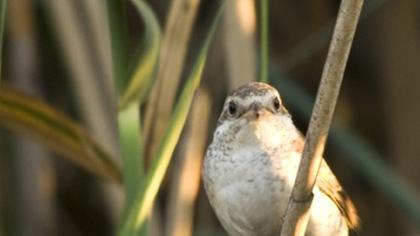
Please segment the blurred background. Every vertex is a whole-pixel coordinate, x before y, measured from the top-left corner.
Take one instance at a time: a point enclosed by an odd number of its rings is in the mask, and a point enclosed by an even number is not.
[[[420,0],[370,0],[365,3],[351,52],[334,118],[334,129],[329,139],[325,157],[360,211],[363,226],[357,235],[420,235],[419,191],[420,187]],[[118,157],[115,90],[113,80],[111,44],[107,5],[105,0],[12,0],[8,2],[4,36],[2,82],[39,98],[78,122],[102,148],[113,156]],[[238,85],[257,79],[259,51],[259,1],[245,0],[230,0],[218,29],[213,39],[200,87],[195,96],[190,114],[149,221],[149,231],[152,236],[226,235],[212,212],[200,181],[200,166],[206,146],[209,142],[227,92]],[[36,236],[41,235],[113,235],[120,217],[123,197],[121,187],[98,178],[52,152],[35,137],[0,129],[0,235]],[[321,75],[340,0],[299,1],[282,0],[269,2],[269,33],[270,83],[278,88],[297,125],[305,132]],[[145,118],[145,153],[153,151],[154,139],[162,133],[161,127],[171,112],[172,102],[178,95],[178,86],[185,78],[209,28],[219,1],[204,0],[147,1],[157,16],[162,29],[162,43],[157,76],[168,79],[159,89],[154,87],[142,110],[152,109],[147,104],[155,98],[158,115],[155,121]],[[121,27],[127,31],[127,54],[133,57],[142,52],[140,46],[144,30],[142,21],[129,1],[122,1],[125,12]],[[162,68],[166,65],[180,68],[167,75]],[[167,55],[170,35],[174,36],[171,54]]]

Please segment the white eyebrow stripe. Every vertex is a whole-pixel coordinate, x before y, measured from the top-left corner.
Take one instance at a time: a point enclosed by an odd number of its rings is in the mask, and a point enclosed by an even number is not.
[[[273,91],[274,92],[265,93],[264,95],[246,96],[245,98],[238,96],[232,96],[227,99],[224,107],[226,108],[229,102],[232,101],[236,102],[239,105],[243,107],[249,107],[251,104],[256,102],[266,106],[272,104],[273,98],[278,97],[280,102],[280,106],[282,103],[282,101],[280,97],[277,92]]]

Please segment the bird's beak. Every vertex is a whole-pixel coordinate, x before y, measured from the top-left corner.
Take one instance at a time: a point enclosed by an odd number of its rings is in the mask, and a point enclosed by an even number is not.
[[[249,108],[243,115],[243,119],[244,118],[248,121],[255,121],[259,119],[266,111],[267,113],[266,109],[261,106],[261,104],[257,103],[253,103]]]

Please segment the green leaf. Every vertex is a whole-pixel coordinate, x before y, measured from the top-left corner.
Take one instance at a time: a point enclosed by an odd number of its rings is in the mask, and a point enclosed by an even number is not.
[[[204,67],[209,46],[212,38],[222,14],[225,5],[225,1],[223,1],[214,20],[210,30],[192,69],[177,103],[169,125],[153,159],[150,172],[146,179],[146,184],[141,186],[141,189],[135,203],[131,208],[128,216],[124,221],[119,231],[119,235],[124,236],[133,235],[137,235],[139,231],[144,223],[147,216],[151,209],[171,159],[173,152],[178,141],[183,127],[185,123],[195,90],[196,90],[200,82],[202,72]]]
[[[260,0],[260,69],[259,67],[260,72],[260,76],[259,81],[267,83],[268,81],[268,68],[269,64],[268,59],[269,61],[268,46],[268,1],[270,0]]]
[[[118,113],[118,118],[119,138],[122,158],[123,162],[123,176],[125,191],[125,204],[126,208],[124,212],[127,213],[128,208],[133,202],[137,192],[140,182],[144,179],[142,175],[143,169],[140,135],[140,119],[139,108],[137,104],[133,104]]]
[[[161,30],[157,18],[149,6],[143,0],[132,0],[131,2],[134,4],[140,15],[141,15],[145,25],[145,35],[143,48],[144,50],[139,59],[137,66],[132,75],[130,81],[119,102],[119,108],[122,109],[133,103],[137,103],[144,98],[152,83],[156,66],[158,61],[161,38]]]
[[[120,182],[121,178],[120,172],[110,155],[109,155],[97,145],[82,128],[62,113],[47,105],[38,99],[27,95],[14,89],[4,86],[0,86],[0,126],[16,131],[35,136],[37,140],[45,143],[51,148],[72,162],[104,178]]]
[[[125,1],[119,0],[106,0],[108,13],[109,24],[111,43],[112,54],[113,74],[115,83],[117,90],[117,94],[120,95],[123,91],[127,82],[128,78],[127,47],[128,43],[128,39],[125,5]]]
[[[124,183],[126,196],[125,202],[127,213],[127,207],[131,206],[140,184],[143,178],[142,173],[143,168],[141,147],[140,126],[141,121],[139,111],[139,107],[142,99],[151,85],[159,54],[160,42],[161,34],[159,25],[156,17],[150,7],[144,1],[138,0],[131,0],[143,19],[145,27],[145,37],[143,43],[143,51],[139,59],[137,66],[132,75],[127,87],[120,98],[119,103],[119,112],[118,116],[119,132],[119,139],[121,147],[123,166]]]

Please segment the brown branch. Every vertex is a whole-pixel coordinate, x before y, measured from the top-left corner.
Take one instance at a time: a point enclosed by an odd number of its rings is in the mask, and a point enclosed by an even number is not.
[[[340,88],[349,53],[357,24],[363,3],[363,0],[342,0],[327,58],[325,63],[321,81],[305,141],[305,144],[294,186],[282,228],[281,236],[303,236],[305,232],[309,217],[309,209],[311,205],[313,196],[312,192],[321,162],[326,140]]]
[[[211,108],[211,98],[209,92],[204,89],[198,89],[195,95],[189,116],[189,119],[184,130],[184,136],[179,144],[181,152],[179,156],[173,161],[174,167],[169,188],[169,198],[167,206],[167,214],[165,226],[165,236],[175,236],[180,235],[185,236],[189,236],[193,235],[194,208],[197,198],[199,190],[201,164],[206,145],[208,135],[207,132]]]
[[[145,115],[143,136],[146,150],[146,170],[150,161],[150,157],[152,157],[156,147],[161,139],[169,121],[173,108],[177,89],[180,82],[182,70],[185,61],[185,57],[193,25],[201,0],[173,0],[169,9],[169,14],[165,25],[165,30],[163,35],[158,68],[156,79],[148,99]]]
[[[255,21],[255,0],[243,0],[241,1],[227,1],[226,12],[224,15],[224,41],[225,47],[224,54],[227,66],[229,91],[230,90],[248,82],[254,81],[256,77],[256,71],[255,60],[256,56],[255,45],[256,36],[255,29],[256,28]]]

